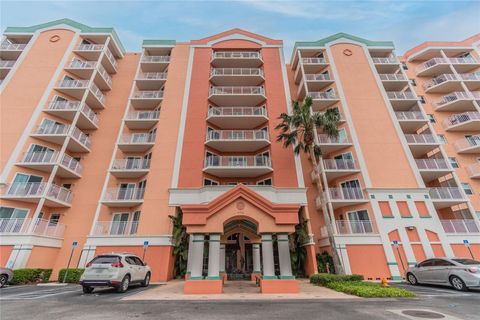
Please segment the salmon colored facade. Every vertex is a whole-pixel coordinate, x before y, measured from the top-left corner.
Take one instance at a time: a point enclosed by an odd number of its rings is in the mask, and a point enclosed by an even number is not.
[[[92,28],[66,18],[37,26],[6,28],[0,51],[1,132],[0,263],[11,268],[51,267],[53,281],[72,255],[71,267],[84,267],[95,255],[118,251],[144,255],[152,270],[152,281],[169,281],[174,275],[174,261],[171,216],[180,215],[189,238],[185,294],[222,293],[224,281],[246,278],[257,282],[262,293],[293,293],[299,290],[291,266],[289,239],[302,216],[307,219],[305,274],[317,273],[317,253],[337,251],[345,273],[362,273],[367,279],[399,279],[407,266],[434,256],[480,256],[480,225],[476,211],[480,211],[480,114],[479,35],[461,42],[425,43],[396,58],[393,43],[370,41],[341,33],[315,42],[296,42],[290,63],[285,63],[282,41],[235,29],[198,40],[179,42],[172,40],[144,40],[141,52],[126,52],[113,28]],[[313,97],[313,112],[337,107],[341,117],[339,138],[330,138],[319,131],[316,142],[324,153],[315,169],[309,159],[275,141],[279,114],[291,112],[292,101],[301,101],[308,96]],[[439,133],[445,136],[446,144],[438,140]]]

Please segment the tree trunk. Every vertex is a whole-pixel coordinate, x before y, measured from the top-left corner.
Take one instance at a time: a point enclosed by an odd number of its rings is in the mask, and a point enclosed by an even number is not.
[[[344,269],[341,263],[340,256],[337,250],[334,235],[334,228],[333,221],[331,221],[327,205],[322,196],[324,191],[326,192],[328,187],[327,182],[323,183],[322,178],[320,172],[316,169],[318,164],[312,148],[311,149],[310,155],[316,180],[317,192],[321,200],[322,209],[323,213],[329,241],[330,245],[332,249],[332,256],[336,274],[345,274]],[[323,161],[321,155],[319,161]]]

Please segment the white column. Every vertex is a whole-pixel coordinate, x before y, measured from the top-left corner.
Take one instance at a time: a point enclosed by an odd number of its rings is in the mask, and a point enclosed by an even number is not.
[[[253,272],[256,273],[261,273],[260,251],[260,244],[258,244],[256,243],[252,245],[253,267]]]
[[[207,278],[210,279],[220,279],[219,276],[220,249],[220,235],[218,234],[210,234],[209,245],[209,251],[208,270],[208,274]]]
[[[191,278],[196,278],[198,279],[202,277],[203,266],[204,244],[204,234],[193,234],[192,237],[193,237],[192,244],[192,249],[191,247],[192,252],[191,275],[190,279]]]
[[[262,234],[261,239],[262,243],[263,277],[266,278],[275,278],[274,261],[273,248],[272,235],[270,234]]]
[[[189,235],[189,243],[187,261],[187,274],[190,274],[191,272],[192,259],[193,247],[193,235]]]
[[[220,269],[219,267],[220,273],[224,273],[225,271],[225,245],[226,244],[222,243],[220,245]]]
[[[277,234],[278,251],[279,255],[280,273],[280,278],[289,278],[293,277],[291,266],[290,253],[288,234]]]

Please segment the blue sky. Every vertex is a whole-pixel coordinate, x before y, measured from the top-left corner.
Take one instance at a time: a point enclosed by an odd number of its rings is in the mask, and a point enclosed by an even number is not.
[[[411,1],[401,0],[317,1],[249,0],[227,1],[90,1],[10,1],[0,0],[0,25],[3,31],[6,26],[28,26],[62,18],[69,18],[94,27],[114,27],[128,51],[139,51],[142,39],[173,39],[180,41],[202,38],[225,30],[237,27],[273,38],[285,40],[285,56],[289,57],[295,41],[314,41],[338,32],[345,32],[372,40],[391,40],[395,42],[398,54],[402,54],[410,48],[426,40],[462,40],[480,31],[480,1],[443,1],[423,0]]]

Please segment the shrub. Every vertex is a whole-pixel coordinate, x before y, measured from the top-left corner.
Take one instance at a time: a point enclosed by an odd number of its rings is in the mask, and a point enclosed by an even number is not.
[[[84,270],[83,268],[76,268],[78,269],[73,268],[71,269],[69,268],[68,270],[67,277],[65,281],[65,283],[78,283],[82,274],[83,274]],[[64,277],[65,275],[66,269],[62,269],[59,271],[58,280],[59,282],[63,282]]]
[[[364,276],[360,275],[348,275],[326,274],[322,273],[320,274],[316,274],[311,276],[309,281],[313,284],[324,286],[327,286],[328,283],[335,282],[347,282],[362,281]]]
[[[316,254],[317,266],[318,270],[316,270],[320,273],[335,273],[334,265],[333,263],[333,259],[329,254],[328,252],[324,251],[324,252]]]
[[[407,290],[393,287],[383,288],[379,283],[373,283],[357,281],[349,282],[334,281],[329,283],[325,286],[331,289],[348,294],[366,298],[398,297],[414,297],[415,294]]]
[[[32,283],[47,282],[49,279],[53,269],[47,269],[33,268],[31,269],[18,269],[14,270],[14,275],[10,283],[13,285],[26,284]]]

